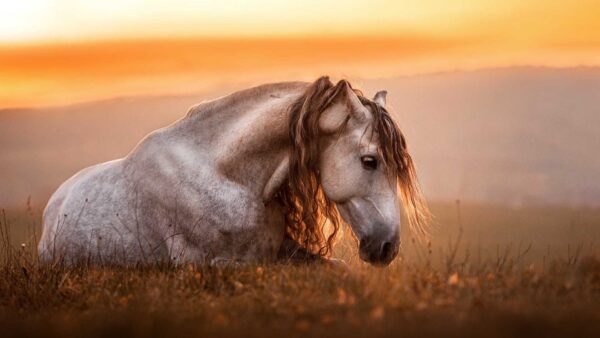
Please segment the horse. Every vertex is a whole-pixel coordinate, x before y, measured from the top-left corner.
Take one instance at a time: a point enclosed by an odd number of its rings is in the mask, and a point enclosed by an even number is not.
[[[252,263],[298,260],[313,261],[330,259],[337,232],[343,224],[348,224],[356,240],[360,258],[374,265],[387,265],[396,257],[400,246],[400,203],[404,208],[409,225],[418,231],[423,230],[428,218],[428,210],[418,184],[414,166],[403,135],[386,108],[386,91],[378,92],[373,99],[367,99],[345,79],[335,83],[325,76],[313,82],[289,82],[261,85],[193,106],[184,117],[168,126],[150,133],[124,158],[92,166],[79,172],[62,184],[51,197],[43,213],[43,231],[38,247],[40,260],[46,262],[60,259],[73,263],[133,265],[161,262],[217,264],[225,262]]]

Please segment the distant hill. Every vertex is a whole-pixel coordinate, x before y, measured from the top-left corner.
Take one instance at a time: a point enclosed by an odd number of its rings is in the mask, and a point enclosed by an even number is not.
[[[537,68],[509,68],[461,73],[451,73],[374,81],[364,85],[372,91],[379,87],[388,89],[390,102],[407,137],[418,164],[425,191],[434,199],[456,199],[513,205],[536,204],[600,205],[600,68],[557,69]]]
[[[600,68],[555,69],[539,68],[507,68],[469,72],[459,72],[385,79],[354,81],[369,95],[380,89],[388,89],[388,100],[408,141],[417,164],[424,189],[430,199],[441,200],[455,199],[516,206],[533,204],[600,205]],[[43,109],[0,110],[0,206],[23,205],[30,194],[35,204],[44,204],[49,195],[64,180],[85,166],[124,156],[147,132],[168,124],[183,116],[192,104],[224,94],[235,89],[232,85],[192,96],[132,97]]]

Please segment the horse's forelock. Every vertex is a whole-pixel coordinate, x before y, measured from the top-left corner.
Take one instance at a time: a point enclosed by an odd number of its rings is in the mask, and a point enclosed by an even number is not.
[[[377,133],[378,137],[380,154],[389,175],[397,178],[398,185],[401,195],[402,203],[411,229],[418,235],[427,235],[427,225],[431,219],[431,215],[428,208],[419,185],[413,160],[408,151],[405,137],[387,110],[376,103],[362,96],[359,96],[361,103],[370,109],[373,115],[372,126],[373,132]]]

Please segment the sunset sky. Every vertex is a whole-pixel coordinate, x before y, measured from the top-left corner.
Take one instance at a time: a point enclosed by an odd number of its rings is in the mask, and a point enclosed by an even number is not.
[[[130,0],[114,1],[34,0],[22,1],[0,0],[0,107],[58,104],[123,95],[191,92],[219,83],[267,81],[314,77],[323,72],[336,76],[363,77],[385,77],[409,74],[516,65],[557,66],[600,66],[600,1],[585,0],[575,1],[422,1],[364,0],[356,1],[284,1],[272,0],[250,1],[158,1]]]

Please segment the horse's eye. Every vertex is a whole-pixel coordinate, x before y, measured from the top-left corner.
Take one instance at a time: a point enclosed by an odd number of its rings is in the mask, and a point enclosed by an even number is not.
[[[362,156],[361,159],[362,165],[365,170],[376,170],[378,165],[377,160],[375,157],[366,155],[368,156]]]

